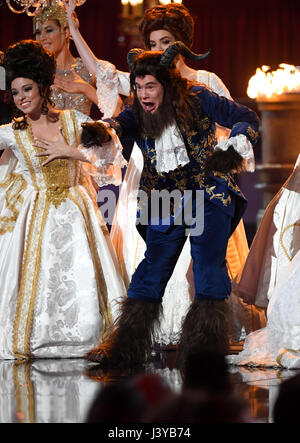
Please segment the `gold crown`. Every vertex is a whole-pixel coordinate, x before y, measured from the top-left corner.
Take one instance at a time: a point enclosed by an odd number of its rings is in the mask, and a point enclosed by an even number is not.
[[[35,31],[38,23],[43,23],[48,20],[58,20],[62,28],[67,27],[68,27],[68,21],[66,12],[65,8],[61,5],[55,2],[54,2],[49,6],[45,8],[44,8],[34,16],[33,21],[33,30]]]

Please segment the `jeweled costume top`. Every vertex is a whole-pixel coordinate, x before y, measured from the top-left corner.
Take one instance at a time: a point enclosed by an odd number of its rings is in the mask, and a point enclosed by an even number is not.
[[[53,101],[56,109],[60,110],[67,109],[75,109],[89,116],[91,109],[92,103],[85,94],[71,93],[67,92],[53,86],[51,88],[51,98]],[[85,81],[94,86],[95,81],[92,75],[88,71],[80,58],[77,58],[75,64],[72,66],[75,72]],[[67,80],[72,79],[72,70],[66,70],[61,75],[59,71],[55,73],[60,77],[66,78]]]

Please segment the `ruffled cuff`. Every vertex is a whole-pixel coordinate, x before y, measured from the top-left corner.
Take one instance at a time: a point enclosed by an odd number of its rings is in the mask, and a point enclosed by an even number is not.
[[[233,137],[228,138],[227,140],[223,141],[215,146],[215,149],[225,151],[231,146],[244,158],[244,169],[249,172],[255,172],[255,159],[253,149],[251,143],[245,135],[241,134]]]
[[[112,129],[110,130],[111,136],[111,140],[101,146],[97,146],[86,148],[79,144],[79,150],[85,157],[87,162],[82,162],[82,170],[84,174],[92,176],[93,180],[99,187],[111,184],[118,186],[122,183],[122,174],[121,169],[128,164],[122,154],[122,145],[115,131]]]

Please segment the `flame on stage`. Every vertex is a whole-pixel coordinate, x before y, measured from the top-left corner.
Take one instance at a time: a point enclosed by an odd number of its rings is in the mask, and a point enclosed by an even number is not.
[[[295,66],[283,63],[282,63],[276,71],[271,71],[269,66],[264,65],[260,68],[256,68],[256,74],[250,78],[248,85],[247,93],[250,98],[254,98],[265,97],[269,98],[278,95],[293,93],[300,93],[300,66]]]

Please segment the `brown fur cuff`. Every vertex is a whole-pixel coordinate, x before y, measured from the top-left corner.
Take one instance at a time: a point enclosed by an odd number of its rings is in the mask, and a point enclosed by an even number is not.
[[[223,151],[219,150],[215,151],[206,161],[205,170],[207,174],[214,173],[212,172],[217,171],[225,174],[229,173],[233,173],[240,172],[243,166],[243,158],[231,145],[227,151]]]
[[[100,146],[109,141],[111,137],[109,133],[108,129],[103,123],[99,121],[89,122],[82,123],[82,127],[81,142],[84,147],[88,148],[92,146]]]

